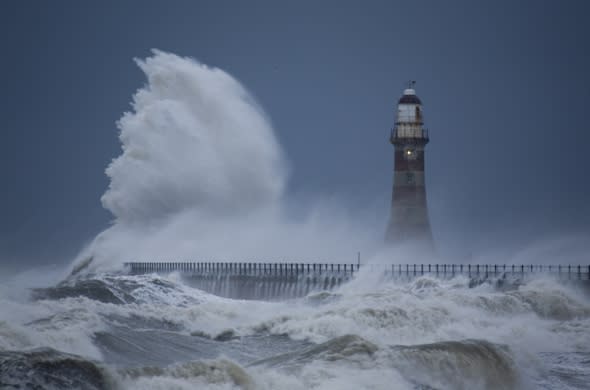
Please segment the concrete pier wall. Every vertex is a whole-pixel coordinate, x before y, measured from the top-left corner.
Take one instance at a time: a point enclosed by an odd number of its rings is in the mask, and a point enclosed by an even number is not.
[[[186,262],[131,262],[124,264],[131,274],[165,273],[180,272],[182,276],[190,285],[219,296],[242,299],[280,300],[305,296],[311,292],[331,290],[350,280],[360,272],[379,272],[384,279],[401,279],[410,280],[417,277],[428,275],[433,277],[447,279],[462,275],[469,277],[474,284],[485,282],[493,279],[496,283],[517,282],[543,275],[554,277],[560,280],[576,282],[590,285],[590,265],[529,265],[451,264],[392,264],[388,265],[376,264],[362,265],[354,264],[285,263],[215,262]]]

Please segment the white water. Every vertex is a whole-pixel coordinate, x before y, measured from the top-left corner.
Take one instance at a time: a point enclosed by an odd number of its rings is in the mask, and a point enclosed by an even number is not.
[[[549,279],[535,280],[513,291],[501,292],[485,285],[470,290],[462,278],[444,281],[423,277],[409,283],[365,283],[362,278],[331,293],[321,293],[288,302],[243,301],[219,298],[186,286],[175,274],[165,278],[154,275],[101,277],[115,292],[121,283],[135,282],[139,285],[131,294],[137,301],[123,305],[108,304],[84,297],[18,303],[0,298],[0,310],[3,320],[0,324],[0,350],[27,350],[37,347],[50,347],[108,363],[94,333],[103,332],[125,338],[117,329],[131,326],[132,342],[143,344],[144,355],[174,354],[169,358],[179,363],[151,368],[143,363],[136,369],[107,365],[106,372],[117,388],[221,388],[272,389],[413,388],[418,382],[442,389],[466,388],[535,388],[552,379],[545,352],[551,357],[574,353],[590,354],[590,305],[582,293]],[[184,354],[186,341],[177,344],[167,337],[176,336],[196,340],[205,335],[214,337],[230,328],[238,339],[216,344],[222,355],[210,361],[198,347],[189,360],[179,359]],[[278,344],[267,351],[260,343],[274,343],[272,336],[287,335],[290,340],[329,344],[307,353],[296,353],[301,347],[285,349]],[[149,339],[166,336],[163,346],[151,351]],[[247,337],[260,337],[256,343],[247,345]],[[275,358],[284,352],[296,354],[286,358]],[[259,358],[271,358],[267,361],[248,365]],[[440,342],[431,349],[421,345]],[[582,376],[590,374],[587,369],[581,369]],[[458,345],[444,344],[458,340]]]

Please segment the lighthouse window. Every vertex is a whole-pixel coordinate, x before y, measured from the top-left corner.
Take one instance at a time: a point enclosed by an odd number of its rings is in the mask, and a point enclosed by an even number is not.
[[[407,172],[406,175],[406,180],[408,184],[414,184],[415,180],[414,179],[414,173],[412,172]]]

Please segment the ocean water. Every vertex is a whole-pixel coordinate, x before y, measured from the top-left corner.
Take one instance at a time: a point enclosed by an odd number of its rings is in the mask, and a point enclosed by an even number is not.
[[[30,290],[28,294],[13,296],[4,292],[0,300],[0,389],[14,389],[585,389],[590,388],[590,306],[586,292],[550,279],[537,279],[512,288],[497,289],[492,283],[469,288],[469,279],[438,280],[428,276],[408,281],[381,280],[361,273],[356,279],[332,291],[314,292],[302,298],[273,302],[221,298],[190,287],[179,274],[157,275],[96,274],[63,282],[53,287]]]
[[[153,56],[136,62],[146,76],[146,83],[133,95],[131,107],[117,122],[122,151],[105,169],[111,183],[100,200],[115,220],[80,253],[70,268],[85,270],[60,282],[44,280],[48,269],[34,270],[26,276],[0,284],[0,389],[497,389],[590,389],[590,301],[586,292],[550,279],[537,279],[509,288],[484,283],[471,288],[469,279],[438,280],[426,276],[408,282],[385,280],[361,271],[355,279],[330,292],[314,292],[300,298],[272,302],[222,298],[194,288],[178,274],[127,275],[122,270],[124,261],[167,259],[323,259],[356,260],[357,250],[376,264],[419,259],[419,252],[382,251],[382,221],[355,214],[331,195],[324,201],[311,195],[305,206],[286,196],[289,165],[268,118],[246,89],[227,73],[169,53],[154,51]],[[554,261],[556,256],[518,258],[520,263]]]

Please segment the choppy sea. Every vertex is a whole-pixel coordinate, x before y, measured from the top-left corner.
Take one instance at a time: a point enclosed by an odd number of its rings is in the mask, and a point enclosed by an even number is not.
[[[97,274],[16,295],[0,291],[0,389],[590,389],[590,302],[588,294],[578,287],[543,278],[499,290],[493,283],[470,286],[470,281],[463,277],[447,280],[423,277],[409,281],[379,280],[370,275],[363,275],[331,292],[313,292],[302,298],[272,302],[221,298],[192,287],[179,275],[130,275],[122,274]]]

